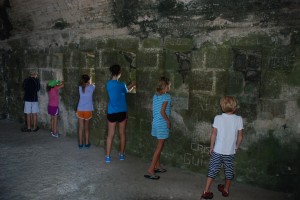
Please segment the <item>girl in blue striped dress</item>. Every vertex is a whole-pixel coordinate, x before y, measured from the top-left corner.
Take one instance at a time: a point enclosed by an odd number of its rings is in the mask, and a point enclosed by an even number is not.
[[[153,116],[152,125],[152,130],[151,135],[157,139],[157,146],[152,159],[151,164],[148,170],[148,174],[143,176],[150,179],[157,180],[161,178],[154,173],[161,173],[166,172],[166,169],[161,168],[160,163],[160,156],[163,149],[165,140],[169,137],[169,130],[171,126],[170,120],[171,100],[171,96],[167,93],[170,89],[171,83],[169,79],[165,77],[161,77],[158,82],[155,95],[153,96],[152,107]]]

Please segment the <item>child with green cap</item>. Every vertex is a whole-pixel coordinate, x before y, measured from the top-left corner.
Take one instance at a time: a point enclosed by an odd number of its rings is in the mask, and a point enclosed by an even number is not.
[[[51,117],[51,134],[53,137],[58,138],[59,136],[59,134],[57,128],[57,117],[59,114],[59,89],[63,87],[64,87],[64,85],[62,81],[56,80],[52,80],[48,82],[47,86],[47,90],[49,99],[48,106],[48,113]]]

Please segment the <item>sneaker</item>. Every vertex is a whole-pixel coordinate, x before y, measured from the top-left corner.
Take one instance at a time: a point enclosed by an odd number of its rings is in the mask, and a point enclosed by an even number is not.
[[[91,144],[92,143],[87,143],[89,144],[85,144],[85,148],[90,148]]]
[[[78,144],[79,149],[82,149],[83,148],[83,144]]]
[[[51,132],[51,135],[56,138],[58,138],[60,136],[56,133]]]
[[[109,156],[105,156],[105,161],[106,163],[110,163],[111,159],[111,157]]]
[[[39,127],[37,127],[31,131],[36,132],[39,130]]]
[[[121,161],[125,160],[125,155],[124,154],[120,154],[119,156],[119,160],[121,160]]]
[[[211,192],[203,192],[201,196],[201,200],[202,198],[205,199],[212,199],[213,197],[213,193]]]

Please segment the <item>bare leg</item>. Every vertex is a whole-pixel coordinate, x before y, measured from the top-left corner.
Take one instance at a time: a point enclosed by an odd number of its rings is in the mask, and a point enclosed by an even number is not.
[[[204,192],[210,192],[210,188],[212,183],[214,179],[213,179],[209,177],[207,177],[207,179],[205,187]]]
[[[228,193],[229,192],[229,188],[231,183],[231,180],[227,180],[226,178],[225,182],[224,191],[226,191]]]
[[[85,136],[85,144],[89,144],[89,140],[90,142],[89,137],[89,120],[85,120],[84,122]]]
[[[120,154],[124,154],[126,142],[126,131],[125,131],[126,129],[127,119],[119,123],[119,127],[120,139]]]
[[[32,113],[33,119],[33,129],[36,129],[37,127],[37,113]]]
[[[53,116],[53,131],[54,133],[58,133],[57,126],[57,116]]]
[[[153,156],[149,169],[148,167],[148,171],[150,174],[154,174],[155,167],[157,167],[157,164],[161,164],[159,163],[158,163],[160,158],[161,152],[162,152],[165,140],[163,139],[158,139],[158,141],[156,149],[153,155]]]
[[[26,114],[27,128],[27,129],[31,129],[31,114],[29,113],[30,114]]]
[[[110,156],[111,151],[112,143],[114,137],[115,131],[116,122],[109,122],[108,120],[108,132],[106,146],[106,155],[109,156]]]
[[[78,121],[79,128],[78,131],[78,139],[79,145],[82,145],[83,143],[83,122],[84,120],[79,118]]]

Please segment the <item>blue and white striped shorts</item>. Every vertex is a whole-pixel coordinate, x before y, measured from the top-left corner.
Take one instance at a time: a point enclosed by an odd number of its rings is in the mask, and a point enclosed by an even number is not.
[[[213,179],[215,179],[215,178],[219,172],[222,165],[223,163],[225,178],[227,180],[232,180],[234,176],[234,172],[233,174],[234,169],[233,164],[234,158],[234,154],[230,155],[224,155],[213,152],[211,157],[207,176]]]

